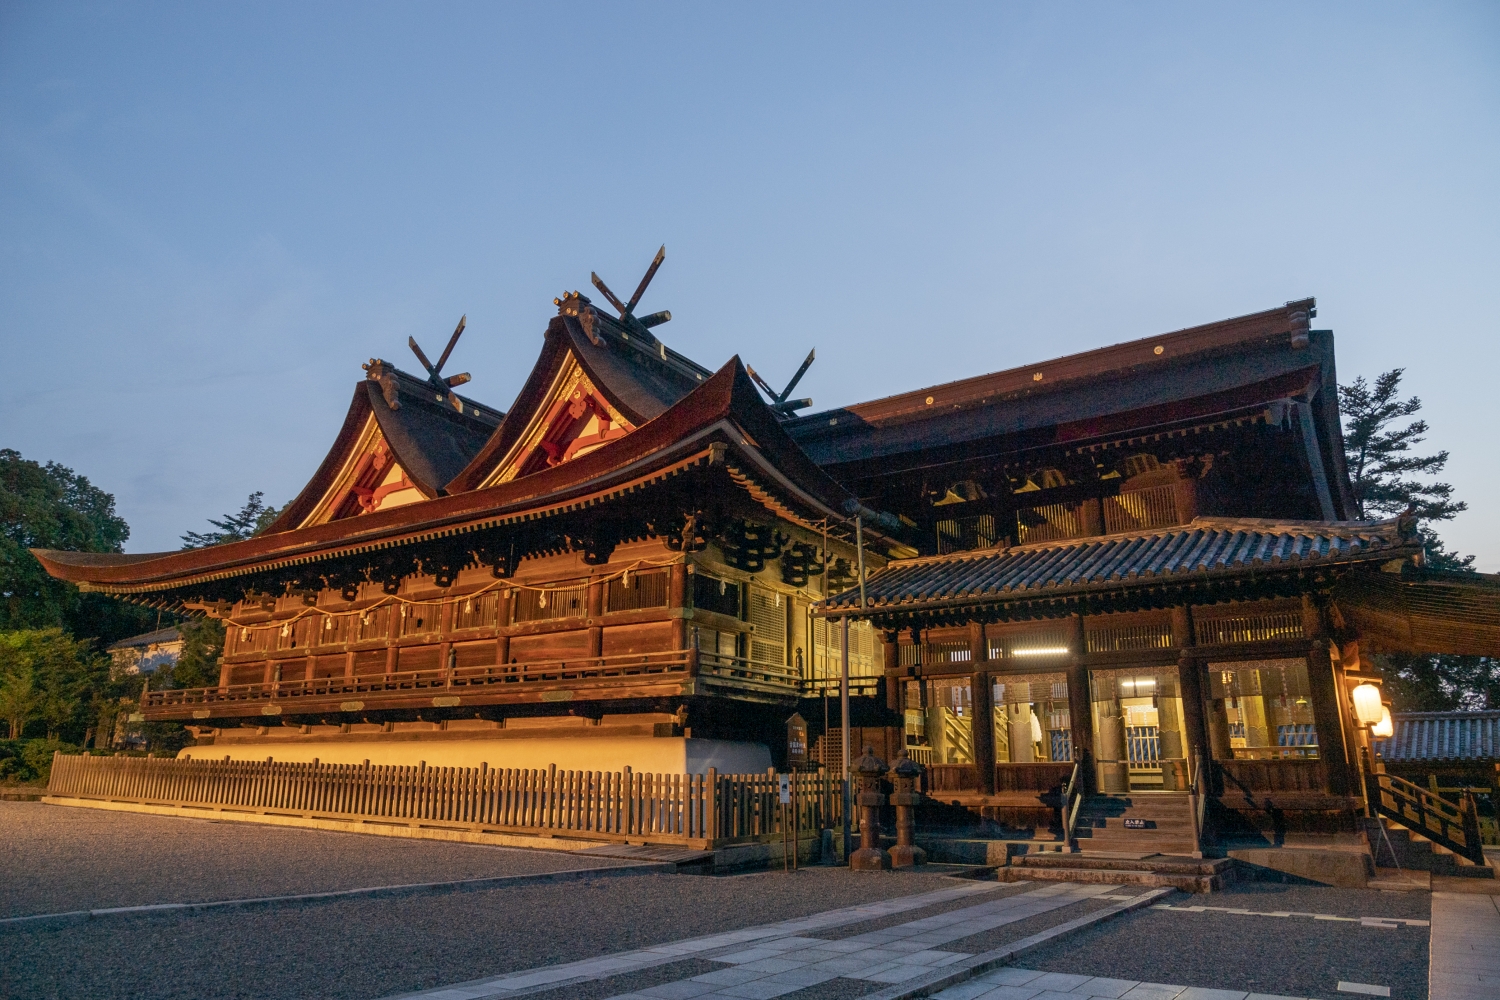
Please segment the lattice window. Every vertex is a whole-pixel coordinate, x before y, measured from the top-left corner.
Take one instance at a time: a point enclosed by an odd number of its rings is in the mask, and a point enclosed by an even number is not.
[[[1201,645],[1217,645],[1296,638],[1301,638],[1305,636],[1301,613],[1297,611],[1267,613],[1212,619],[1199,619],[1195,621],[1196,641]]]
[[[1173,648],[1173,638],[1170,623],[1137,625],[1106,625],[1099,627],[1086,626],[1087,649],[1091,653],[1152,650]]]
[[[391,605],[384,605],[377,608],[371,609],[361,613],[358,620],[357,632],[358,641],[363,641],[388,638],[391,610]]]
[[[692,575],[693,605],[697,609],[728,615],[737,619],[740,615],[740,585],[734,582],[716,578],[700,572]]]
[[[751,659],[769,663],[786,664],[786,642],[789,601],[778,592],[753,585],[749,589],[749,620],[755,629],[750,638]]]
[[[805,677],[814,693],[838,691],[842,667],[841,638],[842,624],[814,617],[811,632],[811,654],[806,669]],[[849,629],[850,690],[870,690],[884,673],[883,648],[876,638],[875,630],[869,622],[851,622]]]
[[[401,604],[397,613],[399,617],[399,635],[403,637],[407,636],[427,634],[437,631],[440,624],[441,604],[418,603],[416,604]]]
[[[585,616],[587,609],[587,584],[582,582],[560,584],[556,588],[540,589],[524,589],[516,591],[513,602],[516,622],[521,622]]]
[[[1175,487],[1169,484],[1162,486],[1122,493],[1117,496],[1104,498],[1102,506],[1105,530],[1110,533],[1142,530],[1179,524],[1175,496]]]
[[[628,573],[628,579],[623,577],[610,580],[607,585],[606,610],[611,612],[663,607],[667,606],[668,569]]]
[[[461,630],[479,628],[490,628],[496,626],[500,596],[499,591],[491,591],[481,594],[455,599],[452,620],[452,629]]]
[[[936,523],[937,548],[938,554],[992,548],[997,542],[995,519],[990,513],[968,517],[942,520]]]
[[[1023,509],[1017,512],[1017,542],[1021,544],[1081,537],[1084,533],[1080,505],[1058,503]]]
[[[1073,653],[1071,628],[1063,627],[1053,627],[991,637],[989,641],[989,655],[991,659],[1018,659],[1030,662],[1044,662]]]

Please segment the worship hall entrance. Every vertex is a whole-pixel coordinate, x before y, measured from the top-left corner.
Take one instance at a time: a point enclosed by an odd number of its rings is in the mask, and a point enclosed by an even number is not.
[[[1186,791],[1189,785],[1188,742],[1184,735],[1184,717],[1178,669],[1175,665],[1090,670],[1090,701],[1099,793],[1116,795],[1139,791]]]

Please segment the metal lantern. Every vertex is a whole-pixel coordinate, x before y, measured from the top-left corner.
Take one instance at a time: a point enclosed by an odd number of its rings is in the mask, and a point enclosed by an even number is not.
[[[1352,698],[1356,720],[1362,726],[1372,726],[1381,722],[1383,709],[1380,687],[1365,681],[1353,689]]]
[[[1371,736],[1378,738],[1391,738],[1394,732],[1393,720],[1389,707],[1382,705],[1382,719],[1371,728]]]

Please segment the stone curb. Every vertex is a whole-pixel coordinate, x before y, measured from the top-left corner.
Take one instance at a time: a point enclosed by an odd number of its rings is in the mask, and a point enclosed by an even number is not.
[[[6,918],[0,918],[0,929],[36,926],[66,926],[109,917],[228,908],[247,908],[357,898],[395,898],[481,891],[502,888],[576,881],[581,879],[675,873],[676,865],[669,863],[623,864],[614,866],[522,875],[489,877],[440,882],[405,884],[314,893],[190,903],[170,903],[94,909]]]
[[[927,996],[1005,965],[1024,954],[1078,930],[1109,920],[1116,916],[1142,908],[1177,890],[1172,888],[1159,888],[1148,891],[1129,901],[1123,901],[992,950],[936,970],[915,980],[910,980],[864,996],[860,1000],[903,1000]]]

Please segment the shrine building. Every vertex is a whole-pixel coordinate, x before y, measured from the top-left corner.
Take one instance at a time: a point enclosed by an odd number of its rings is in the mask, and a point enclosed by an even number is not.
[[[634,315],[637,296],[608,313],[577,292],[561,297],[525,386],[504,412],[459,394],[440,372],[453,346],[420,376],[371,359],[325,460],[273,525],[250,540],[169,553],[114,555],[36,551],[52,575],[138,604],[222,619],[228,635],[216,687],[146,691],[144,718],[190,724],[198,738],[183,757],[685,771],[753,771],[784,763],[786,718],[795,710],[810,720],[817,756],[836,765],[841,638],[848,624],[853,734],[889,758],[904,750],[925,767],[928,796],[994,834],[1038,837],[1068,824],[1068,788],[1102,797],[1203,790],[1224,833],[1333,838],[1355,830],[1369,726],[1356,715],[1354,688],[1380,680],[1368,660],[1375,651],[1500,652],[1500,590],[1493,578],[1429,572],[1412,520],[1356,521],[1341,436],[1332,332],[1312,329],[1314,300],[847,407],[798,415],[811,404],[771,390],[736,357],[711,370],[665,345],[654,332],[671,314]]]

